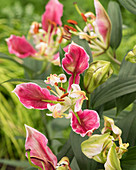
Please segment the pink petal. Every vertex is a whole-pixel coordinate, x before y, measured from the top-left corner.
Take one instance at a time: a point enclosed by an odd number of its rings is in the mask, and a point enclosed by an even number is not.
[[[89,62],[89,57],[85,51],[82,47],[72,42],[70,46],[69,44],[69,48],[68,53],[65,54],[65,58],[63,58],[62,63],[63,68],[67,73],[73,75],[70,78],[69,82],[69,86],[68,90],[70,90],[73,83],[78,84],[79,84],[80,78],[79,74],[83,73],[89,66],[88,60]]]
[[[83,137],[87,134],[88,135],[92,134],[94,130],[99,128],[100,124],[100,120],[97,112],[93,110],[89,110],[87,109],[83,111],[81,110],[78,112],[77,113],[79,117],[81,124],[79,122],[76,117],[74,113],[72,111],[72,115],[71,124],[73,131],[79,134]]]
[[[38,109],[42,109],[40,110],[47,109],[47,105],[48,103],[44,101],[41,100],[50,100],[52,101],[57,100],[57,97],[53,95],[50,95],[50,93],[47,88],[42,88],[36,84],[32,83],[22,83],[24,84],[17,85],[13,92],[17,95],[20,101],[25,107],[31,109],[31,108]]]
[[[94,2],[96,13],[96,23],[98,27],[99,31],[100,35],[101,34],[106,45],[108,46],[110,38],[111,28],[111,23],[109,18],[105,10],[101,4],[98,0],[94,0]]]
[[[48,140],[44,135],[35,129],[29,126],[25,125],[26,131],[26,136],[25,149],[28,150],[30,149],[30,157],[36,157],[42,160],[44,161],[41,161],[33,158],[31,158],[31,161],[36,165],[42,168],[43,169],[42,163],[40,162],[43,162],[46,170],[52,170],[56,169],[54,168],[57,164],[57,158],[52,152],[48,146],[47,147]],[[27,157],[27,154],[26,155]]]
[[[50,20],[54,22],[60,26],[62,25],[61,18],[61,17],[63,13],[63,5],[61,3],[60,4],[58,0],[50,0],[46,6],[45,8],[46,10],[44,14],[42,16],[42,27],[47,33],[49,25],[48,22]],[[52,28],[53,30],[53,27]]]
[[[13,54],[14,54],[20,58],[25,58],[29,56],[35,56],[33,55],[37,52],[36,51],[32,46],[25,38],[24,36],[20,37],[19,36],[11,35],[10,38],[7,39],[8,48],[10,53]]]

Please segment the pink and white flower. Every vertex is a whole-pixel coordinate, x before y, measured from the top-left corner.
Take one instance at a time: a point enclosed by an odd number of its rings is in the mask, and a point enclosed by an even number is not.
[[[46,6],[45,8],[46,10],[42,17],[42,27],[47,33],[48,31],[49,25],[49,21],[51,21],[55,23],[57,25],[61,26],[62,24],[61,19],[63,12],[63,5],[57,0],[50,0]],[[53,30],[53,26],[52,25],[51,31]]]
[[[17,85],[13,92],[17,95],[20,101],[25,107],[31,109],[31,108],[38,109],[44,110],[42,109],[47,109],[47,104],[50,102],[52,106],[53,104],[54,103],[52,102],[57,101],[58,97],[55,96],[50,94],[49,90],[45,88],[41,88],[41,87],[34,83],[25,83]]]
[[[71,126],[74,132],[78,133],[79,134],[83,137],[86,135],[91,136],[91,135],[95,129],[98,129],[100,125],[100,121],[99,116],[97,112],[93,110],[89,110],[87,109],[83,111],[81,110],[76,113],[76,114],[72,111],[71,110],[72,115],[71,122]]]
[[[72,89],[71,88],[71,85],[74,84],[79,84],[80,80],[80,74],[84,72],[89,66],[88,60],[89,62],[89,57],[85,51],[82,47],[72,42],[69,46],[69,50],[68,51],[65,55],[65,59],[64,57],[62,61],[62,66],[63,68],[67,73],[72,75],[69,80],[69,85],[68,90]]]
[[[6,39],[8,46],[9,52],[12,54],[14,54],[20,58],[25,58],[29,56],[35,56],[36,51],[32,46],[25,38],[24,36],[20,37],[19,36],[11,35],[10,38]]]
[[[55,170],[55,168],[57,165],[57,158],[52,152],[48,146],[47,147],[48,140],[44,135],[35,129],[29,126],[25,125],[26,131],[26,138],[25,147],[26,151],[29,150],[30,150],[30,154],[31,162],[44,170]],[[27,152],[26,155],[27,157]]]

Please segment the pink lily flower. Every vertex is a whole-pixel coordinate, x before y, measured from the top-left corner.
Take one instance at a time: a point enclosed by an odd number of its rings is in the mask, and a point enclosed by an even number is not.
[[[13,92],[17,95],[20,101],[25,107],[29,109],[33,108],[35,109],[39,109],[44,110],[42,109],[47,109],[47,105],[49,102],[52,106],[54,104],[52,103],[58,99],[59,98],[55,96],[50,94],[49,90],[45,88],[41,88],[41,87],[34,83],[23,83],[18,85],[17,85]]]
[[[35,129],[29,126],[25,125],[26,131],[26,138],[25,147],[26,151],[29,150],[30,150],[30,154],[31,162],[39,167],[43,170],[55,170],[55,168],[57,165],[57,158],[52,152],[48,146],[47,147],[48,140],[44,135]],[[27,153],[26,156],[28,157]]]
[[[91,135],[95,129],[98,129],[100,125],[100,120],[99,116],[97,112],[93,110],[89,110],[87,109],[83,111],[81,109],[78,113],[77,111],[77,116],[79,117],[79,121],[77,118],[74,112],[71,111],[72,115],[71,122],[71,126],[74,132],[76,132],[76,133],[81,135],[83,137],[86,135],[91,136]]]
[[[14,54],[20,58],[25,58],[29,56],[34,56],[36,52],[36,51],[32,46],[26,39],[24,36],[20,37],[19,36],[11,35],[10,38],[6,39],[8,46],[9,52],[12,54]]]
[[[69,46],[69,50],[68,51],[65,55],[65,59],[64,57],[62,61],[62,66],[63,68],[67,73],[72,75],[69,80],[69,85],[68,90],[72,89],[71,88],[71,85],[74,84],[79,84],[80,80],[80,74],[84,72],[89,66],[88,60],[89,62],[89,57],[85,51],[82,47],[72,42]]]
[[[51,21],[55,23],[60,26],[62,25],[61,18],[61,17],[63,13],[63,5],[61,3],[60,4],[58,0],[50,0],[46,6],[45,8],[46,10],[42,17],[42,27],[47,33],[49,26],[49,21]],[[52,25],[51,31],[53,30],[53,26]]]
[[[103,40],[106,46],[106,48],[109,44],[111,29],[111,23],[109,18],[105,10],[99,1],[100,0],[94,0],[94,2],[96,13],[96,19],[95,21],[98,27],[99,32],[103,38]]]

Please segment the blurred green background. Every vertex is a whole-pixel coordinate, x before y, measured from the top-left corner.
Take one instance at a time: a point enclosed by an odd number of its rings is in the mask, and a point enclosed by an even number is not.
[[[5,83],[0,86],[0,158],[10,159],[14,159],[25,160],[25,150],[24,146],[25,138],[25,133],[24,124],[31,126],[42,132],[49,137],[49,143],[54,152],[57,153],[60,146],[64,143],[70,132],[69,124],[67,120],[66,122],[55,120],[51,121],[53,119],[45,117],[46,111],[30,110],[26,109],[18,100],[16,96],[12,92],[15,86],[14,84],[10,83]],[[5,40],[7,38],[12,34],[18,35],[19,36],[23,35],[27,36],[28,31],[30,26],[33,21],[41,22],[41,17],[45,10],[45,6],[48,1],[46,0],[1,0],[0,7],[0,52],[5,53],[9,55],[7,46]],[[132,49],[136,42],[136,17],[128,11],[121,6],[123,21],[123,36],[121,44],[117,51],[117,55],[119,60],[121,61],[127,52]],[[12,78],[24,78],[24,73],[23,69],[12,62],[0,59],[0,82],[2,82]],[[81,28],[83,25],[82,18],[78,14],[75,9],[73,4],[74,0],[59,0],[64,6],[64,10],[62,19],[63,25],[66,24],[68,19],[73,19],[80,23]],[[78,5],[82,12],[94,11],[93,0],[77,0]],[[106,9],[106,11],[109,0],[102,0],[100,1]],[[59,138],[59,142],[54,139]],[[101,56],[100,58],[105,58],[105,56]],[[5,166],[2,166],[3,170],[4,170]],[[53,138],[53,142],[51,142]]]

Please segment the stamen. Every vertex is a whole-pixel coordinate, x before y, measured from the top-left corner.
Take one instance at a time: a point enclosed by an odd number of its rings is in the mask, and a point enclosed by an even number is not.
[[[64,30],[66,33],[70,33],[68,27],[67,29],[67,25],[64,25]]]
[[[51,90],[51,87],[49,86],[47,86],[47,89]]]
[[[64,77],[60,77],[61,82],[63,79],[64,81]]]
[[[57,86],[58,86],[58,83],[57,82],[53,83]]]
[[[71,36],[65,35],[62,36],[62,37],[67,40],[70,40],[71,38]]]
[[[59,44],[62,42],[63,36],[61,36],[58,42],[59,42]]]
[[[71,20],[67,20],[67,22],[71,24],[75,25],[79,24],[75,21],[70,19]]]
[[[59,89],[65,92],[66,92],[66,89],[65,89],[61,87],[59,87]]]
[[[77,32],[77,30],[71,26],[65,25],[64,26],[65,28],[69,30],[71,30]]]
[[[69,93],[66,93],[64,94],[60,97],[61,99],[69,95]]]
[[[55,27],[57,27],[57,25],[54,21],[48,20],[48,23],[54,26]]]
[[[57,99],[57,101],[66,101],[63,99]]]
[[[84,21],[87,22],[87,17],[83,14],[85,13],[81,13],[81,15]]]
[[[34,32],[35,34],[39,33],[39,23],[35,22],[34,22]]]

